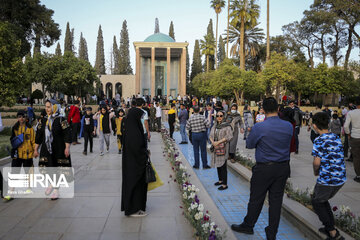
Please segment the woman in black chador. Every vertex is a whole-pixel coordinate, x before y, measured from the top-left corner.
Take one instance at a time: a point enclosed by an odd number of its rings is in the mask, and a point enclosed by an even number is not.
[[[47,116],[42,119],[39,125],[36,133],[34,157],[39,156],[39,147],[41,144],[40,154],[39,167],[57,167],[59,171],[63,170],[69,180],[68,175],[72,174],[71,170],[66,172],[67,171],[63,167],[71,167],[70,150],[70,145],[72,141],[71,136],[71,130],[67,121],[65,118],[60,116],[60,105],[54,100],[47,100],[45,106]],[[57,188],[51,186],[45,190],[45,194],[50,196],[51,200],[55,200],[59,198],[59,193]]]
[[[147,184],[145,180],[145,172],[147,157],[147,152],[143,127],[142,118],[145,113],[141,108],[142,103],[141,99],[136,99],[136,107],[131,108],[124,120],[124,133],[123,138],[124,144],[123,148],[122,165],[123,180],[122,181],[122,192],[121,211],[125,211],[125,216],[142,217],[147,215],[145,212],[146,208],[147,194]]]

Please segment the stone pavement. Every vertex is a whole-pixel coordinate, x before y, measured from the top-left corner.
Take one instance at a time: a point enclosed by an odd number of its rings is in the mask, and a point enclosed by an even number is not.
[[[169,164],[164,158],[162,152],[162,140],[160,134],[154,132],[149,146],[152,150],[152,161],[160,177],[164,182],[163,186],[148,193],[147,211],[149,215],[144,218],[133,218],[125,217],[124,213],[120,211],[121,181],[122,177],[121,168],[121,156],[117,152],[116,138],[112,136],[111,141],[110,152],[103,156],[99,156],[98,138],[94,139],[94,154],[82,155],[83,145],[71,146],[72,161],[76,172],[75,179],[75,197],[71,199],[60,199],[56,201],[51,201],[44,199],[16,199],[7,203],[0,202],[0,239],[13,240],[11,239],[34,240],[47,239],[51,240],[62,239],[87,240],[124,239],[128,240],[137,239],[156,240],[167,239],[182,240],[193,239],[193,230],[184,217],[180,208],[181,202],[181,195],[177,184],[172,182],[168,183],[171,168]]]
[[[291,167],[291,178],[290,180],[294,188],[298,188],[305,191],[307,188],[312,189],[316,182],[317,177],[313,176],[313,170],[312,166],[313,158],[311,155],[312,149],[312,143],[310,139],[310,132],[307,132],[307,127],[302,127],[300,131],[299,140],[300,143],[299,148],[299,154],[291,153],[291,159],[290,163]],[[342,205],[349,206],[354,214],[360,217],[360,206],[359,202],[360,198],[360,184],[354,181],[355,174],[352,162],[346,162],[347,178],[348,179],[344,186],[340,190],[333,199],[329,200],[331,204],[337,206]],[[246,149],[242,134],[240,134],[237,149],[242,153],[254,159],[255,150]]]
[[[213,184],[218,181],[217,172],[214,168],[206,170],[200,169],[198,170],[194,170],[198,177],[209,194],[224,217],[229,226],[234,223],[237,224],[241,223],[247,212],[247,204],[249,199],[250,187],[248,182],[236,173],[232,172],[228,167],[228,189],[224,191],[219,191]],[[254,235],[247,235],[239,233],[235,233],[235,236],[239,239],[247,239],[251,240],[260,239],[266,239],[264,228],[268,225],[268,207],[264,205],[262,212],[254,229]],[[282,240],[288,239],[295,240],[306,239],[302,233],[293,225],[282,216],[280,223],[277,239]],[[190,143],[186,145],[178,145],[178,147],[186,158],[190,165],[194,165],[193,148]],[[177,143],[181,142],[180,132],[174,132],[174,138]],[[208,153],[208,163],[210,163],[210,156]]]

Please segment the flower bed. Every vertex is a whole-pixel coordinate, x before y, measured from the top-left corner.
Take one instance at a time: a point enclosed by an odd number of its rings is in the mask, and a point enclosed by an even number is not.
[[[360,217],[356,217],[355,213],[352,213],[350,208],[342,205],[338,207],[336,206],[333,207],[334,216],[337,227],[351,236],[358,240],[360,240]],[[313,190],[308,188],[304,191],[298,188],[294,188],[290,182],[288,181],[285,187],[285,192],[288,197],[293,200],[298,202],[311,210],[313,210],[311,202],[311,197]],[[244,156],[237,152],[235,159],[236,161],[250,170],[255,164],[250,157]]]
[[[170,137],[166,129],[162,129],[161,131],[164,144],[164,155],[171,164],[174,172],[175,176],[170,175],[170,177],[173,181],[178,183],[182,194],[182,201],[183,205],[182,207],[184,216],[187,218],[194,229],[196,238],[203,240],[207,239],[212,240],[224,239],[225,235],[217,225],[211,220],[211,216],[209,211],[205,210],[204,205],[200,201],[197,194],[200,190],[194,185],[190,183],[189,179],[190,175],[188,174],[186,166],[184,166],[177,150],[174,142]]]

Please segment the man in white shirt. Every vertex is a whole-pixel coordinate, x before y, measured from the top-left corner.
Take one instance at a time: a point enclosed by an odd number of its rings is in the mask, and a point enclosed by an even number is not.
[[[156,120],[158,131],[159,133],[161,130],[161,124],[162,110],[158,101],[156,104]]]
[[[353,159],[354,171],[355,169],[356,176],[353,180],[359,183],[360,183],[360,96],[356,101],[357,108],[354,110],[348,112],[346,118],[345,124],[344,125],[344,129],[345,133],[349,135],[350,144],[351,148],[351,152]],[[350,127],[350,123],[351,125],[351,130]]]

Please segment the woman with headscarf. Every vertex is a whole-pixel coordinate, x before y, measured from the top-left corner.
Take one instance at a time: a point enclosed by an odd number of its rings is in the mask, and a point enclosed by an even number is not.
[[[225,119],[226,115],[225,111],[219,111],[216,115],[216,119],[215,123],[211,129],[209,138],[212,144],[211,151],[212,151],[211,158],[211,167],[216,167],[217,169],[219,181],[215,183],[215,187],[221,185],[217,190],[224,190],[228,188],[227,181],[227,164],[226,162],[229,156],[229,145],[230,141],[233,137],[233,132],[230,123],[226,122]]]
[[[241,115],[240,114],[238,111],[238,105],[236,104],[232,104],[230,113],[227,115],[226,122],[229,123],[233,131],[233,137],[230,142],[229,151],[229,158],[232,163],[236,162],[235,161],[234,159],[235,157],[236,149],[238,140],[239,130],[239,126],[241,129],[241,133],[244,133],[244,126]]]
[[[34,156],[35,158],[40,155],[39,167],[53,167],[62,168],[63,172],[67,168],[71,168],[70,147],[72,141],[71,134],[71,130],[67,121],[64,117],[60,116],[60,105],[54,100],[47,100],[45,104],[45,108],[47,116],[43,118],[38,126],[35,139],[35,147]],[[50,186],[45,190],[45,195],[50,196],[51,200],[57,200],[59,197],[59,192],[57,187]],[[66,174],[72,174],[71,170]],[[41,144],[40,154],[39,152],[39,148]]]

